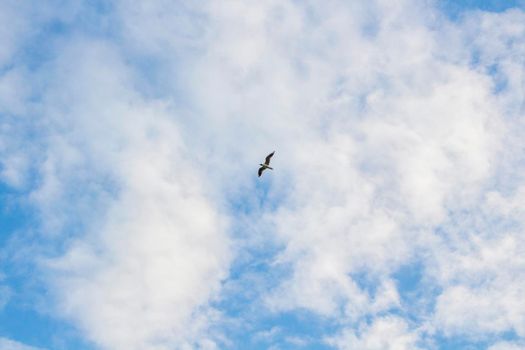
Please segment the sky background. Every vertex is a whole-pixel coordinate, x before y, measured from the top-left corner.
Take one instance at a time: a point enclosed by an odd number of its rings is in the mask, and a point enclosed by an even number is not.
[[[304,1],[48,0],[38,1],[0,0],[0,297],[0,350],[87,350],[246,349],[435,350],[456,349],[524,350],[525,341],[525,2],[520,0],[436,0]],[[273,170],[257,178],[258,164],[274,149]]]

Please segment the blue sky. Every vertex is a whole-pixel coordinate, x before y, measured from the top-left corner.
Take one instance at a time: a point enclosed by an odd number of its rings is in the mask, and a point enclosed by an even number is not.
[[[0,19],[8,29],[0,32],[0,350],[65,349],[464,349],[525,350],[525,210],[524,105],[525,5],[524,1],[324,1],[207,2],[199,4],[180,1],[44,1],[34,4],[8,0],[0,4]],[[256,177],[257,165],[274,149],[273,170]]]

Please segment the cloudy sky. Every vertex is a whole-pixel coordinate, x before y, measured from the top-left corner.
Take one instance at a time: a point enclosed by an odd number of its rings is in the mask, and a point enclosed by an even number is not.
[[[253,1],[113,0],[0,0],[0,307],[0,350],[107,350],[230,349],[451,350],[458,349],[525,350],[525,2],[520,0],[265,0]],[[257,165],[274,149],[273,170],[257,178]]]

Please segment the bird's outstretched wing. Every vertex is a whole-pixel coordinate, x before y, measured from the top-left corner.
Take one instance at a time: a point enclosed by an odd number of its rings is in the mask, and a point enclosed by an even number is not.
[[[270,160],[273,155],[274,155],[275,151],[274,151],[268,155],[265,160],[265,164],[268,165],[270,164]]]
[[[258,177],[260,177],[265,169],[264,167],[260,167],[258,171]]]

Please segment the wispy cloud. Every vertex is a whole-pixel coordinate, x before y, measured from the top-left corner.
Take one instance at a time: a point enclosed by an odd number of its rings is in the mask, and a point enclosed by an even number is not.
[[[31,232],[31,244],[20,257],[36,265],[54,317],[72,322],[97,349],[243,348],[244,343],[307,348],[315,336],[326,346],[340,349],[397,349],[440,348],[439,338],[459,337],[497,349],[519,348],[525,331],[522,296],[525,267],[523,256],[524,199],[523,112],[525,33],[525,13],[517,8],[498,13],[472,11],[451,20],[437,3],[424,4],[415,0],[311,3],[288,1],[182,3],[158,0],[140,4],[124,0],[112,4],[75,2],[57,11],[50,0],[37,12],[5,2],[0,17],[12,22],[12,31],[0,31],[0,179],[38,219]],[[254,175],[261,158],[275,148],[275,172],[259,180]],[[418,273],[409,289],[399,275],[417,266]],[[38,42],[47,37],[48,49]]]
[[[419,340],[417,332],[411,332],[405,320],[395,317],[376,318],[373,324],[367,327],[361,327],[357,330],[348,330],[336,337],[329,339],[328,343],[339,349],[349,350],[356,349],[378,350],[381,349],[420,349],[417,344]]]
[[[5,338],[0,338],[0,349],[3,350],[43,350],[43,349],[26,345],[22,343],[18,342]]]

